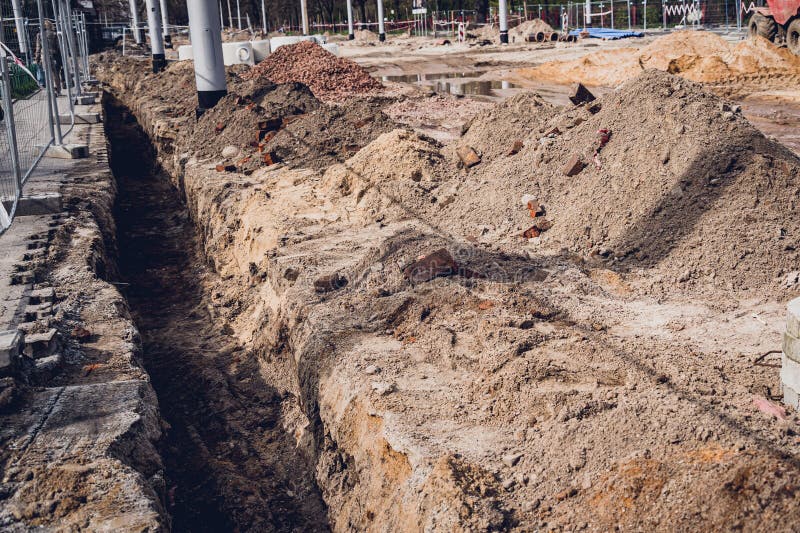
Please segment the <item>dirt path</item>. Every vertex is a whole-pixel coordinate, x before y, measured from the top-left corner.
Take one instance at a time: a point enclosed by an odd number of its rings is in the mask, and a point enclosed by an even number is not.
[[[141,130],[120,108],[110,104],[106,110],[111,148],[111,162],[119,187],[116,211],[120,252],[119,263],[124,280],[129,283],[126,294],[142,337],[145,365],[153,381],[163,416],[168,424],[163,451],[167,472],[167,499],[175,531],[326,531],[328,518],[306,457],[299,456],[294,439],[284,431],[281,422],[284,398],[260,377],[256,358],[238,345],[225,321],[220,319],[210,296],[212,286],[220,280],[205,266],[187,210],[164,174],[152,171],[150,146]]]

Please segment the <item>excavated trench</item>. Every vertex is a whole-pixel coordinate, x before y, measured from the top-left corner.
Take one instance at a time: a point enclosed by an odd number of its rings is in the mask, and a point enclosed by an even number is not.
[[[105,97],[106,129],[110,145],[110,162],[119,189],[115,211],[119,249],[119,268],[126,284],[125,293],[142,340],[143,360],[158,396],[159,406],[166,428],[162,449],[167,481],[165,498],[174,531],[328,531],[326,508],[314,479],[312,458],[302,455],[293,439],[280,424],[283,395],[260,376],[256,354],[238,342],[229,326],[215,315],[211,288],[221,280],[208,268],[187,208],[164,172],[157,167],[152,146],[132,115],[117,100]]]

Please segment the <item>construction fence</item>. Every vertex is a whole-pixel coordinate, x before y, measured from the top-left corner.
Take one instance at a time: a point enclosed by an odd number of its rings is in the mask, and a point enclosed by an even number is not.
[[[75,123],[75,106],[83,94],[82,84],[89,80],[88,39],[85,16],[71,9],[68,0],[0,0],[0,130],[0,166],[0,235],[11,225],[25,183],[51,147],[62,145]]]

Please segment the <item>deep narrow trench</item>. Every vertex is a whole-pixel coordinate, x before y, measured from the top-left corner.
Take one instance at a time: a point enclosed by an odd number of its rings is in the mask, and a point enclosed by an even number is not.
[[[168,425],[162,450],[167,474],[167,503],[174,531],[327,531],[326,509],[314,480],[312,467],[280,424],[282,394],[260,377],[257,358],[246,346],[240,346],[225,325],[211,316],[209,293],[218,279],[206,266],[189,213],[166,175],[155,166],[152,145],[133,117],[119,103],[107,96],[105,100],[106,129],[110,142],[110,161],[118,187],[116,214],[119,271],[127,285],[125,293],[142,338],[144,363],[158,396],[161,413]]]

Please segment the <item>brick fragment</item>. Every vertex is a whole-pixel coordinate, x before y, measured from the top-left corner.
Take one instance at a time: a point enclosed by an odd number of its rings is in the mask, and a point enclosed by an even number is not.
[[[579,105],[583,103],[588,103],[593,101],[597,98],[581,83],[576,83],[571,86],[571,91],[569,97],[570,101],[575,105]]]
[[[436,277],[443,276],[449,276],[455,274],[458,268],[456,263],[452,256],[446,249],[442,248],[435,251],[407,266],[403,271],[404,276],[413,282],[418,283],[428,281]]]
[[[481,162],[481,158],[474,149],[468,146],[462,146],[457,149],[457,154],[463,164],[466,168],[470,168],[480,163]]]
[[[573,154],[563,168],[563,173],[567,176],[574,176],[580,173],[586,165],[578,154]]]

